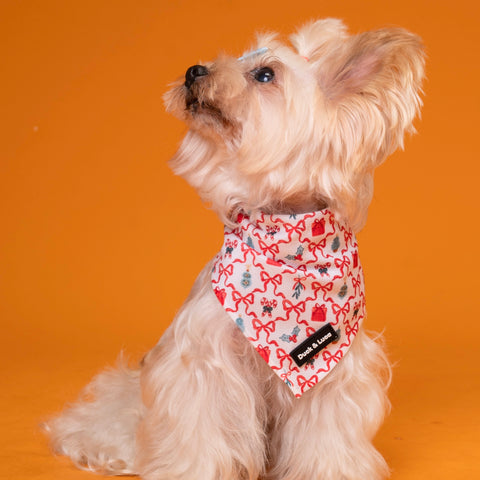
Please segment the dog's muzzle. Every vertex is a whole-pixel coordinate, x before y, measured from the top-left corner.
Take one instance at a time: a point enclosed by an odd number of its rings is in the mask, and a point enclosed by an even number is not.
[[[205,76],[209,74],[209,70],[204,66],[200,65],[194,65],[190,67],[189,67],[185,75],[185,84],[184,82],[185,87],[190,88],[195,82],[199,77]]]

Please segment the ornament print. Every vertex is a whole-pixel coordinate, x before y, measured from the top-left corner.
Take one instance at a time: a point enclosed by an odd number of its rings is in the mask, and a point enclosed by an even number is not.
[[[251,284],[251,275],[248,270],[248,267],[246,271],[242,274],[242,278],[241,285],[245,288],[249,287]]]
[[[215,260],[212,275],[212,289],[225,310],[262,357],[298,398],[325,377],[343,357],[350,347],[365,315],[365,300],[363,274],[358,255],[358,246],[353,232],[336,220],[332,212],[326,209],[318,212],[294,215],[240,214],[235,229],[225,228],[224,245]],[[317,352],[313,352],[307,362],[300,367],[293,361],[290,351],[308,342],[308,338],[329,323],[337,333],[336,339]]]

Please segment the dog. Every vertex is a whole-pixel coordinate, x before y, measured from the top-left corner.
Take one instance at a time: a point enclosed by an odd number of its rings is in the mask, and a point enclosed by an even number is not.
[[[204,268],[169,329],[135,369],[123,365],[99,374],[86,389],[82,398],[45,424],[54,452],[69,456],[79,467],[106,474],[137,474],[146,480],[305,480],[373,480],[387,478],[390,469],[371,441],[389,409],[387,394],[391,371],[380,336],[367,334],[362,327],[366,313],[363,277],[355,234],[364,226],[373,190],[373,170],[403,144],[404,134],[414,132],[413,122],[421,106],[421,86],[424,73],[424,47],[417,36],[397,27],[351,35],[339,19],[323,19],[303,25],[285,44],[277,34],[260,34],[253,48],[238,58],[223,54],[213,62],[191,66],[165,95],[166,110],[187,123],[189,129],[171,163],[172,170],[192,185],[225,225],[224,245],[218,255]]]

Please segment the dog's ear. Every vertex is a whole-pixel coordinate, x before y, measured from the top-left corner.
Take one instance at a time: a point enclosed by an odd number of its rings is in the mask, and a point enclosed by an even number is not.
[[[403,146],[404,132],[414,131],[412,123],[422,103],[420,98],[421,86],[424,74],[424,49],[419,37],[399,28],[389,28],[355,35],[347,38],[331,51],[329,55],[315,59],[316,76],[326,101],[326,105],[334,110],[347,129],[352,129],[362,135],[362,143],[371,138],[373,143],[368,146],[364,144],[372,155],[377,150],[375,165],[399,147]]]
[[[391,28],[363,33],[349,37],[325,58],[321,59],[318,63],[320,68],[318,72],[320,84],[327,97],[331,100],[340,100],[347,95],[356,94],[374,94],[379,95],[383,92],[395,90],[399,93],[412,94],[416,97],[423,77],[424,69],[424,52],[422,43],[419,37],[405,30],[398,28]],[[408,97],[408,100],[415,101],[416,99]]]
[[[424,48],[419,37],[405,30],[398,28],[388,28],[349,36],[343,23],[336,19],[324,19],[306,25],[290,38],[297,52],[309,62],[325,99],[325,106],[335,115],[335,122],[341,122],[348,131],[358,132],[363,143],[366,138],[372,138],[378,148],[382,144],[375,161],[376,165],[397,148],[402,146],[404,133],[410,131],[414,131],[412,123],[422,103],[420,98],[421,86],[424,74]],[[378,128],[383,132],[384,137],[380,140]],[[376,132],[367,132],[372,127]],[[372,137],[368,133],[376,133]]]
[[[290,36],[290,40],[299,55],[312,62],[329,54],[333,48],[348,37],[347,28],[340,19],[327,18],[308,23],[303,26],[294,34]]]

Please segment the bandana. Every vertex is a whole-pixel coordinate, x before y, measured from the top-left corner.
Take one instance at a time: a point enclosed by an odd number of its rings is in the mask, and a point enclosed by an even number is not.
[[[324,210],[317,212],[293,215],[268,215],[260,213],[249,216],[240,214],[235,229],[225,228],[224,243],[214,262],[212,274],[212,287],[220,303],[245,336],[274,371],[290,388],[295,396],[299,397],[328,374],[347,352],[365,315],[365,299],[363,274],[358,255],[358,246],[353,232],[336,221],[332,212]]]

